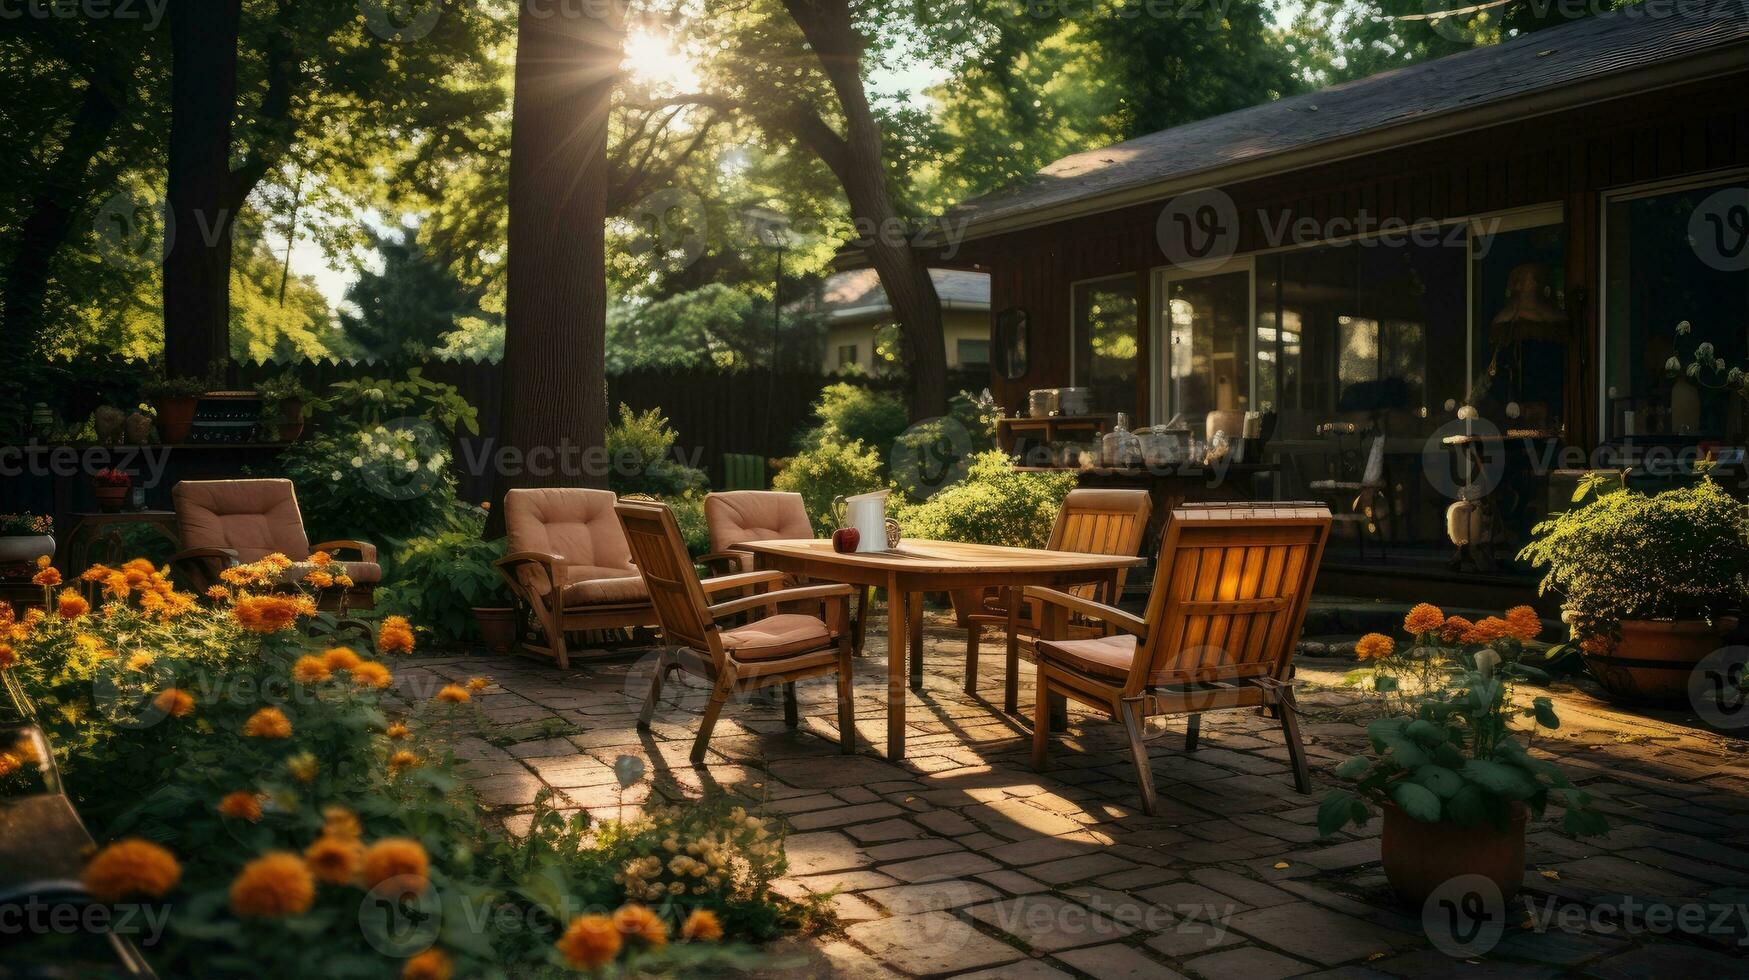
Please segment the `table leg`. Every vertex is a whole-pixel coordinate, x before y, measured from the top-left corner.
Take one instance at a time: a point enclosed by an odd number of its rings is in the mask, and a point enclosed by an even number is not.
[[[906,699],[908,695],[906,687],[906,654],[908,643],[907,613],[909,598],[900,588],[898,576],[890,576],[887,584],[888,628],[888,759],[896,762],[904,757]]]
[[[922,644],[923,592],[909,594],[907,612],[909,651],[909,664],[910,686],[912,690],[921,691],[923,687],[923,648]]]

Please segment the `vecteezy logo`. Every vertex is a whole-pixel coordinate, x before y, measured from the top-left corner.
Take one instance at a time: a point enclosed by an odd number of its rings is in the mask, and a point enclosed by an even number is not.
[[[631,238],[625,249],[628,254],[641,258],[653,265],[673,272],[688,267],[703,254],[708,223],[702,200],[698,196],[680,188],[671,187],[654,192],[633,205],[625,217],[634,226]]]
[[[173,238],[173,224],[164,200],[140,196],[124,190],[109,197],[95,212],[93,223],[97,252],[104,262],[126,269],[142,269],[156,265],[170,249]]]
[[[1237,252],[1240,232],[1237,208],[1232,198],[1222,190],[1210,188],[1178,195],[1168,201],[1157,222],[1157,240],[1166,258],[1175,266],[1193,271],[1208,271],[1220,265]]]
[[[406,958],[428,949],[437,941],[442,925],[441,899],[437,891],[424,878],[409,875],[390,878],[375,885],[360,900],[357,919],[361,933],[371,947],[387,957]]]
[[[442,0],[427,0],[421,5],[418,0],[359,0],[359,8],[370,31],[383,39],[396,43],[411,43],[422,39],[432,32],[443,13]]]
[[[1425,440],[1422,451],[1423,471],[1428,484],[1439,494],[1452,501],[1481,501],[1498,488],[1505,474],[1506,450],[1499,428],[1485,418],[1456,418],[1441,426]]]
[[[974,448],[973,438],[962,422],[950,415],[921,421],[913,425],[897,438],[889,457],[889,471],[898,482],[915,496],[925,498],[956,483],[966,475]]]
[[[1749,270],[1749,187],[1727,187],[1712,193],[1699,204],[1690,216],[1688,235],[1691,246],[1703,263],[1718,271],[1733,272]]]
[[[1507,910],[1503,894],[1493,880],[1481,875],[1469,874],[1452,878],[1435,889],[1424,902],[1422,916],[1424,932],[1435,947],[1452,958],[1463,959],[1484,955],[1496,946],[1503,934]]]
[[[1728,646],[1715,651],[1697,663],[1688,680],[1688,693],[1691,706],[1700,717],[1715,727],[1723,729],[1739,728],[1749,724],[1749,646]]]

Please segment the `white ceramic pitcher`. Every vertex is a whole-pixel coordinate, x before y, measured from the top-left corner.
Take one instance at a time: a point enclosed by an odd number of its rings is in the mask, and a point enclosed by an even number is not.
[[[840,521],[842,526],[855,528],[859,535],[857,553],[883,552],[887,550],[886,513],[886,501],[890,491],[884,490],[843,498],[844,513]]]

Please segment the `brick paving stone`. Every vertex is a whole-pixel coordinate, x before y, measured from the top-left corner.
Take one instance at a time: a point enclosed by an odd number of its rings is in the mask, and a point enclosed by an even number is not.
[[[1040,838],[992,847],[983,852],[1003,863],[1017,866],[1032,864],[1069,857],[1100,853],[1103,849],[1099,845],[1086,841],[1052,838]]]
[[[1069,950],[1056,954],[1056,958],[1076,969],[1104,980],[1183,980],[1183,975],[1140,952],[1135,947],[1119,944],[1109,944],[1085,949]]]
[[[898,884],[897,880],[879,872],[863,869],[851,869],[843,871],[831,872],[793,879],[810,891],[818,893],[835,890],[846,891],[864,891]]]
[[[814,833],[792,834],[785,839],[785,850],[791,875],[802,876],[846,869],[867,867],[868,858],[850,838],[839,832],[827,831]]]
[[[997,968],[954,975],[953,980],[1073,980],[1070,974],[1050,966],[1039,960],[1030,960]]]
[[[1096,885],[1116,889],[1129,889],[1153,887],[1175,880],[1180,877],[1179,873],[1154,867],[1139,867],[1102,876],[1094,879]]]
[[[1011,895],[1032,894],[1049,890],[1049,886],[1020,872],[1005,869],[980,874],[975,877]]]
[[[1123,870],[1133,870],[1133,863],[1105,853],[1095,853],[1082,856],[1067,858],[1021,868],[1025,873],[1053,885],[1085,880],[1100,875]]]
[[[851,824],[865,823],[896,815],[901,812],[897,807],[883,801],[811,811],[789,816],[790,826],[797,830],[810,830],[831,827],[841,827]]]
[[[847,938],[887,965],[907,973],[922,975],[947,974],[1012,962],[1023,957],[1023,951],[978,932],[975,928],[946,912],[930,911],[855,924],[845,930]]]
[[[965,849],[956,842],[937,838],[923,838],[871,846],[865,849],[869,860],[877,862],[896,861],[961,850]]]
[[[1332,965],[1413,944],[1412,937],[1309,903],[1297,902],[1238,913],[1229,922],[1234,930],[1298,956],[1323,965]]]
[[[1494,952],[1516,959],[1562,967],[1571,967],[1620,949],[1624,944],[1623,940],[1597,935],[1571,933],[1558,930],[1539,932],[1527,930],[1511,930],[1505,934],[1494,948]]]
[[[919,826],[906,820],[896,818],[872,823],[845,827],[846,833],[860,842],[867,843],[881,843],[922,837],[926,834]]]
[[[1441,976],[1461,972],[1464,977],[1474,977],[1478,980],[1546,980],[1560,975],[1559,971],[1545,965],[1523,964],[1497,960],[1474,963],[1453,959],[1436,950],[1425,949],[1371,961],[1370,966],[1394,975],[1417,977]]]
[[[1195,975],[1212,980],[1274,980],[1303,974],[1311,967],[1308,963],[1253,946],[1245,946],[1202,955],[1186,961],[1186,967]]]
[[[1049,952],[1121,938],[1134,930],[1092,911],[1085,906],[1048,894],[1023,896],[971,907],[965,913],[1003,933],[1014,936],[1036,951]]]
[[[1694,946],[1658,943],[1645,946],[1603,959],[1586,967],[1587,973],[1606,980],[1657,980],[1668,977],[1727,977],[1743,975],[1745,961]]]
[[[865,892],[863,897],[883,907],[893,914],[902,915],[934,910],[950,910],[1001,898],[1001,894],[989,885],[981,881],[968,879],[954,879],[943,881],[894,886]]]
[[[1188,909],[1195,910],[1210,909],[1222,912],[1237,912],[1249,910],[1251,906],[1230,895],[1192,881],[1180,881],[1136,892],[1138,898],[1171,910]]]
[[[902,881],[913,883],[917,882],[966,877],[980,873],[998,870],[1000,866],[986,857],[975,853],[962,851],[881,866],[879,870]]]
[[[1253,907],[1264,907],[1296,901],[1296,896],[1285,891],[1225,869],[1215,868],[1203,868],[1190,871],[1189,876],[1192,880]]]
[[[961,813],[993,832],[1013,840],[1023,840],[1042,836],[1051,837],[1082,831],[1082,825],[1066,817],[1034,806],[1024,801],[1004,799],[966,808]]]
[[[949,810],[935,810],[921,813],[915,818],[917,823],[933,833],[945,836],[958,836],[970,834],[976,831],[977,827],[962,814]]]

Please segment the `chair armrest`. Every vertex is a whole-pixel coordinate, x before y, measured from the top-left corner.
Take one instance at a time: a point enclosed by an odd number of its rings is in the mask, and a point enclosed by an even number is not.
[[[520,593],[524,588],[524,583],[520,581],[516,573],[524,566],[536,566],[541,569],[546,581],[546,592],[551,593],[558,588],[559,579],[557,568],[566,559],[557,554],[527,551],[508,554],[497,560],[494,565],[512,588]]]
[[[359,553],[362,561],[372,563],[378,562],[378,548],[373,544],[367,542],[345,539],[316,544],[311,551],[334,552],[344,550],[352,550]]]
[[[1146,636],[1148,623],[1142,618],[1113,607],[1052,589],[1040,587],[1026,587],[1023,592],[1024,598],[1037,600],[1112,626],[1139,637]]]
[[[695,558],[695,562],[704,565],[716,575],[735,574],[751,565],[754,556],[748,552],[730,550],[722,552],[708,553]]]
[[[780,603],[841,598],[847,602],[857,591],[853,586],[838,584],[825,584],[761,593],[710,606],[707,611],[714,618],[723,618],[760,608],[767,608]]]
[[[783,573],[773,570],[764,570],[701,579],[700,584],[706,594],[711,595],[732,589],[762,585],[778,581],[784,577]]]

